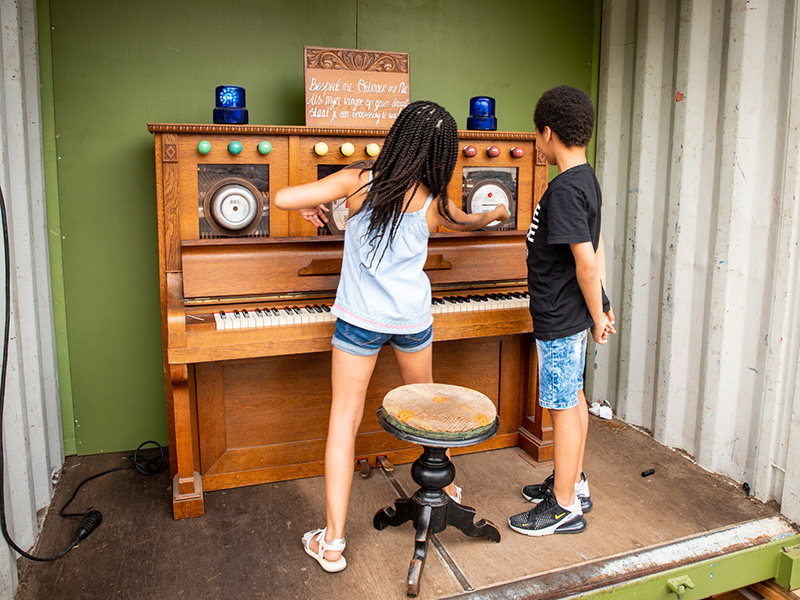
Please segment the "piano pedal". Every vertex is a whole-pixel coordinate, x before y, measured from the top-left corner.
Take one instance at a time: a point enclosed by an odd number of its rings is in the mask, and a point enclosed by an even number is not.
[[[371,472],[369,463],[367,459],[362,458],[357,460],[358,465],[360,470],[360,474],[362,478],[367,478],[370,476]]]
[[[393,464],[388,460],[387,456],[383,455],[379,455],[377,459],[381,467],[387,472],[393,472],[394,468]]]

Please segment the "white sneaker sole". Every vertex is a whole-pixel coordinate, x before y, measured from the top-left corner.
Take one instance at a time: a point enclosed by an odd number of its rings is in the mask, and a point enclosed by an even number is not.
[[[539,537],[554,534],[564,534],[579,533],[585,530],[587,526],[586,520],[581,515],[580,518],[572,522],[556,523],[548,527],[536,530],[523,529],[515,526],[509,521],[509,525],[513,530],[525,535]]]

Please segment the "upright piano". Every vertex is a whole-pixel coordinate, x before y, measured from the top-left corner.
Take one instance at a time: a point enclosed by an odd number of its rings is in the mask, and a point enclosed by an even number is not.
[[[313,181],[359,160],[372,160],[379,152],[388,130],[340,129],[239,125],[148,124],[155,140],[160,286],[166,402],[175,519],[203,515],[205,491],[322,475],[331,392],[330,367],[333,321],[329,312],[339,279],[346,215],[344,202],[331,203],[331,224],[319,230],[295,213],[275,209],[272,196],[281,187]],[[547,164],[536,148],[534,133],[459,131],[460,154],[448,194],[468,212],[503,197],[513,217],[479,232],[436,231],[431,236],[425,269],[432,283],[434,381],[471,387],[484,393],[497,404],[500,428],[492,440],[453,453],[519,446],[539,461],[552,459],[552,425],[548,413],[538,408],[536,359],[526,295],[525,237],[534,207],[547,185]],[[382,349],[368,391],[363,422],[357,436],[355,468],[387,461],[397,464],[414,461],[419,449],[383,431],[374,417],[385,393],[402,383],[390,349]]]

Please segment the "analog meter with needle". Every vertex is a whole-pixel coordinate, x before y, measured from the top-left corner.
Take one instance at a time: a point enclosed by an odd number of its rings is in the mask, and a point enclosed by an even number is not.
[[[497,179],[483,179],[474,185],[467,198],[465,210],[472,214],[492,211],[500,204],[504,204],[512,215],[516,212],[512,193],[504,183]],[[481,229],[488,230],[493,230],[503,226],[504,223],[500,221],[493,221]]]

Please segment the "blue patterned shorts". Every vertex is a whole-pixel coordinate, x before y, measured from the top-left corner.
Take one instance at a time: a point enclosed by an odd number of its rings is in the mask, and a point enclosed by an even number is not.
[[[387,341],[395,348],[403,352],[412,353],[420,351],[428,347],[433,341],[432,325],[422,332],[407,334],[377,333],[337,319],[335,332],[331,344],[338,349],[351,354],[362,356],[371,356],[377,354]]]
[[[588,329],[577,334],[564,338],[553,340],[536,340],[538,359],[539,393],[539,403],[541,407],[549,409],[562,410],[573,408],[578,405],[578,393],[583,387],[583,373],[584,371]]]

